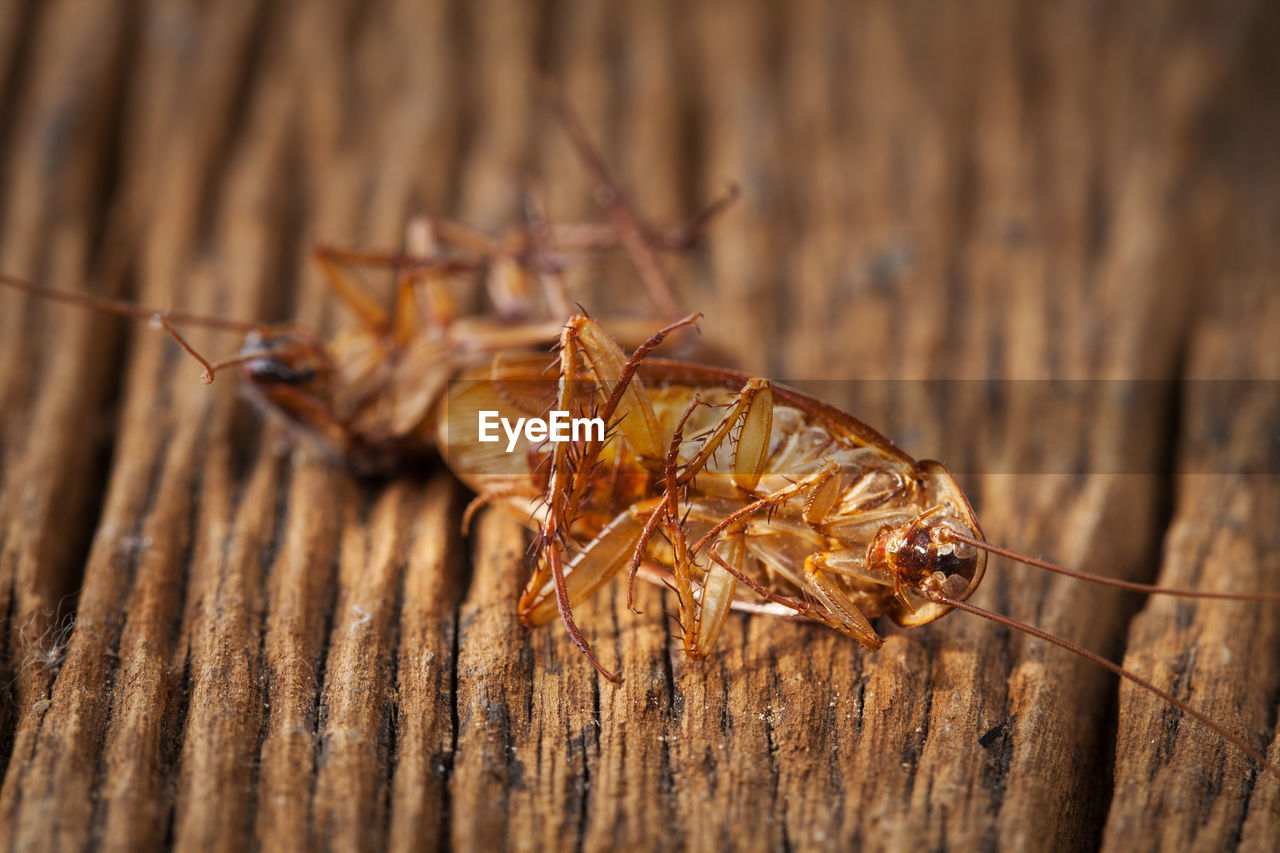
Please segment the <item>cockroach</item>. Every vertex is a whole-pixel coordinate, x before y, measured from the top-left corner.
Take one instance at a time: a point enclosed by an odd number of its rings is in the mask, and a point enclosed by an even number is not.
[[[446,221],[414,222],[405,252],[368,252],[319,247],[315,257],[335,292],[357,317],[357,327],[332,342],[297,326],[244,323],[147,309],[134,304],[44,288],[6,275],[0,282],[17,289],[103,311],[153,320],[202,363],[206,384],[223,368],[238,367],[247,394],[364,470],[392,466],[408,457],[440,452],[451,471],[477,493],[463,520],[488,503],[517,511],[533,531],[530,577],[517,606],[520,619],[532,627],[558,619],[592,665],[612,683],[622,678],[602,664],[575,623],[572,610],[621,573],[628,575],[628,605],[635,577],[662,584],[674,592],[681,643],[691,658],[709,655],[731,611],[803,619],[829,626],[874,651],[882,642],[871,620],[884,615],[901,626],[920,626],[957,608],[1072,651],[1149,691],[1194,718],[1280,777],[1280,769],[1240,738],[1178,698],[1108,659],[1025,623],[967,603],[983,578],[989,552],[1078,579],[1139,592],[1211,599],[1277,601],[1280,594],[1230,594],[1161,588],[1084,573],[989,544],[964,493],[941,462],[915,460],[869,426],[820,400],[779,384],[728,369],[652,355],[674,332],[696,326],[701,315],[680,316],[656,254],[692,244],[708,221],[732,201],[732,191],[687,226],[661,230],[641,224],[564,102],[550,92],[551,101],[593,177],[608,222],[565,226],[549,225],[535,205],[526,224],[497,239]],[[619,245],[630,254],[660,313],[673,319],[627,355],[604,325],[581,311],[564,319],[569,304],[560,279],[567,254]],[[454,275],[484,273],[500,310],[492,317],[457,317],[444,283]],[[213,363],[194,350],[178,330],[185,324],[247,332],[237,355]],[[390,269],[397,278],[390,312],[353,275],[360,268]],[[556,413],[600,428],[558,440],[545,418]],[[526,314],[531,279],[541,280],[551,318],[532,321]],[[504,442],[484,433],[494,422],[527,425]]]

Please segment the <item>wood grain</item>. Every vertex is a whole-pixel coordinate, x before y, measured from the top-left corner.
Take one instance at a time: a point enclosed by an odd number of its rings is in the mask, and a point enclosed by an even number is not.
[[[686,218],[735,180],[744,193],[699,254],[671,263],[686,304],[705,313],[704,333],[749,372],[814,386],[918,455],[945,453],[994,541],[1109,575],[1203,589],[1280,591],[1278,424],[1280,129],[1274,54],[1280,18],[1268,4],[839,3],[629,2],[620,4],[56,0],[8,4],[0,18],[0,270],[58,287],[121,295],[155,306],[340,329],[349,322],[307,260],[315,243],[393,248],[411,214],[427,209],[491,230],[515,220],[530,177],[558,220],[594,215],[589,180],[532,86],[539,69],[558,79],[640,209],[659,222]],[[467,538],[459,530],[467,495],[445,470],[366,482],[240,402],[231,376],[201,388],[198,367],[161,335],[131,323],[0,291],[0,665],[0,840],[11,849],[522,849],[1268,848],[1280,831],[1280,781],[1162,702],[1053,647],[959,613],[920,630],[890,628],[878,654],[811,625],[734,616],[709,661],[686,661],[670,642],[664,594],[644,587],[636,617],[612,588],[577,613],[604,661],[623,666],[622,686],[603,683],[557,627],[528,631],[515,619],[527,534],[505,515],[483,513]],[[1275,606],[1142,600],[994,560],[976,601],[1116,659],[1185,698],[1279,762],[1280,616]],[[645,308],[628,265],[611,260],[572,279],[573,295],[596,314]],[[1129,393],[1166,388],[1163,403],[1079,410],[1039,396],[1053,379]],[[215,356],[235,351],[235,337],[195,329],[191,342]]]

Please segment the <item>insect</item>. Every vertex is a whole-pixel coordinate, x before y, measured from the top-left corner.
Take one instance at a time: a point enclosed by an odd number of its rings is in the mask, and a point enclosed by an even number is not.
[[[698,363],[658,358],[653,352],[699,321],[699,314],[674,318],[627,355],[604,324],[581,312],[564,319],[569,301],[560,279],[567,255],[620,245],[631,255],[661,314],[677,313],[655,254],[688,245],[732,198],[726,195],[687,227],[663,230],[643,226],[614,186],[574,118],[560,105],[565,125],[600,187],[608,224],[553,226],[534,204],[526,225],[496,239],[448,222],[414,222],[405,253],[382,253],[319,248],[315,256],[334,290],[358,318],[356,328],[333,341],[290,325],[244,324],[169,313],[47,290],[5,276],[8,285],[99,309],[153,319],[204,365],[206,382],[228,367],[238,369],[247,393],[362,469],[386,468],[408,458],[440,451],[452,471],[479,494],[466,516],[487,503],[514,509],[534,528],[530,577],[517,608],[529,626],[559,620],[590,662],[611,682],[621,678],[602,664],[575,622],[573,608],[621,574],[668,585],[675,595],[681,643],[693,658],[710,654],[731,610],[806,619],[828,626],[875,650],[881,641],[870,620],[884,615],[904,626],[920,626],[959,608],[1074,651],[1146,688],[1218,733],[1274,773],[1278,770],[1241,739],[1165,691],[1087,650],[966,601],[983,580],[988,553],[1126,589],[1209,598],[1276,600],[1276,596],[1214,594],[1161,589],[1078,573],[987,544],[975,513],[951,474],[938,462],[914,460],[866,424],[812,397],[760,378]],[[604,434],[560,441],[527,433],[508,447],[480,440],[485,412],[514,423],[554,412],[603,423]],[[450,277],[485,274],[498,309],[492,317],[458,317],[447,291]],[[211,362],[191,348],[178,329],[188,323],[245,331],[244,346],[231,358]],[[352,274],[360,268],[390,269],[397,280],[390,312]],[[524,309],[536,280],[554,317],[531,320]]]

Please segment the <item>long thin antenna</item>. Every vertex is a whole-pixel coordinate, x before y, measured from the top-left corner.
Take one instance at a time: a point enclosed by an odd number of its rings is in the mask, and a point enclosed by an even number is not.
[[[261,327],[258,323],[158,309],[136,304],[128,301],[66,291],[38,285],[20,278],[0,273],[0,284],[40,297],[103,312],[150,321],[157,316],[163,317],[171,323],[179,325],[192,325],[226,331],[245,333]]]
[[[939,591],[929,591],[926,596],[934,602],[967,612],[1004,626],[1015,629],[1074,653],[1144,688],[1210,729],[1235,746],[1276,777],[1280,779],[1280,768],[1268,760],[1261,752],[1250,746],[1240,737],[1230,732],[1209,717],[1170,693],[1108,659],[1066,640],[1023,622],[950,597]]]
[[[204,368],[201,377],[202,384],[208,385],[213,382],[217,367],[211,363],[203,356],[177,331],[164,314],[158,312],[151,317],[152,324],[157,328],[161,328],[168,332],[186,352],[198,361]]]
[[[1148,594],[1159,594],[1190,598],[1259,602],[1280,601],[1280,593],[1229,593],[1171,588],[1126,581],[1072,569],[1008,549],[989,544],[982,540],[945,528],[940,528],[940,535],[951,540],[965,543],[986,551],[1038,568],[1087,582]]]

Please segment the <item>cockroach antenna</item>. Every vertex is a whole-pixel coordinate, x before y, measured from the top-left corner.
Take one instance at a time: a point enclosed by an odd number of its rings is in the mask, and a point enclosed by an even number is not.
[[[1242,751],[1274,776],[1280,777],[1280,768],[1243,739],[1178,697],[1108,659],[1083,647],[1024,622],[951,597],[938,589],[926,593],[931,601],[969,613],[1050,643],[1088,660],[1122,678],[1140,686],[1178,710],[1196,720]],[[1274,600],[1274,598],[1256,599],[1245,597],[1237,600]],[[1170,590],[1153,590],[1163,593],[1179,594]]]
[[[937,535],[943,539],[961,542],[1020,563],[1083,581],[1146,594],[1158,594],[1186,598],[1256,602],[1280,602],[1280,593],[1229,593],[1164,587],[1128,581],[1073,569],[976,539],[952,530],[941,529]]]
[[[1262,753],[1186,702],[1118,664],[1077,644],[1015,619],[957,599],[936,588],[925,593],[932,601],[969,613],[1040,639],[1072,652],[1145,689],[1196,720],[1234,745],[1271,773],[1280,778],[1280,768],[1268,760]],[[1082,581],[1145,594],[1156,594],[1182,598],[1252,602],[1280,602],[1280,593],[1230,593],[1163,587],[1118,579],[1074,569],[995,545],[942,526],[936,535],[943,542],[959,542],[1020,563]]]
[[[212,383],[216,370],[245,361],[246,356],[236,356],[217,362],[210,362],[195,349],[178,330],[175,326],[194,326],[244,334],[263,328],[263,324],[226,318],[149,307],[123,300],[57,289],[37,284],[18,277],[0,273],[0,284],[37,297],[89,309],[94,311],[147,321],[152,328],[165,330],[189,354],[203,366],[202,381],[206,384]]]
[[[18,277],[0,273],[0,284],[42,298],[79,306],[102,312],[144,320],[150,322],[159,317],[172,324],[198,326],[223,331],[245,333],[261,328],[264,324],[149,307],[123,300],[57,289],[33,283]]]

